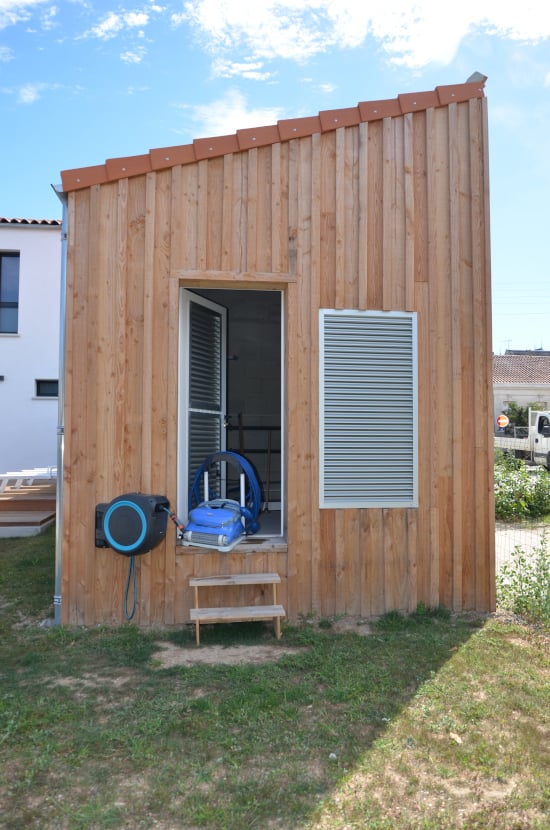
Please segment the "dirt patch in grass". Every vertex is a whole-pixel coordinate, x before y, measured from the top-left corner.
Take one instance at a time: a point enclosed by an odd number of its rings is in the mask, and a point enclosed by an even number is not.
[[[369,636],[372,632],[370,622],[363,618],[355,617],[343,617],[335,619],[326,624],[322,620],[317,623],[318,627],[323,628],[325,627],[336,633],[354,633],[360,636]]]
[[[198,647],[182,647],[166,641],[159,641],[154,644],[159,649],[154,658],[160,662],[162,668],[199,664],[210,665],[238,665],[246,663],[260,664],[276,662],[286,655],[303,652],[304,648],[286,646],[282,643],[274,643],[232,646],[218,645],[202,645]],[[362,618],[346,616],[334,618],[308,620],[306,624],[321,630],[325,629],[335,633],[354,633],[360,636],[370,636],[372,632],[369,622]]]
[[[128,683],[134,676],[128,672],[124,672],[115,677],[110,677],[103,675],[89,673],[85,673],[77,677],[71,676],[55,678],[54,685],[85,692],[108,688],[119,689]]]
[[[277,645],[245,645],[229,647],[212,645],[193,648],[183,648],[168,642],[157,642],[156,645],[159,649],[154,658],[160,662],[162,668],[171,668],[177,666],[204,664],[205,665],[239,665],[245,663],[267,663],[276,662],[285,655],[298,653],[303,650],[293,647],[288,647]]]

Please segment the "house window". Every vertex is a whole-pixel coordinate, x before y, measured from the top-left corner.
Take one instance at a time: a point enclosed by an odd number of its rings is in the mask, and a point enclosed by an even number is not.
[[[41,398],[54,398],[58,397],[58,379],[36,379],[36,397]]]
[[[414,507],[418,506],[417,411],[417,321],[415,313],[320,309],[320,508],[375,507]]]
[[[0,253],[0,333],[18,333],[18,328],[19,272],[19,253]]]

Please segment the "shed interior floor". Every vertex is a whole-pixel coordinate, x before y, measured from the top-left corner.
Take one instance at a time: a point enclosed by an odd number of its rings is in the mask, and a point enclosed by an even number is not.
[[[256,536],[258,538],[276,536],[281,536],[281,510],[271,510],[260,513],[259,520],[259,530]]]

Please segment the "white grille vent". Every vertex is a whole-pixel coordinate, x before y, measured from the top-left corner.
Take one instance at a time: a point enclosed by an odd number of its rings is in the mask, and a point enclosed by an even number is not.
[[[369,507],[417,507],[417,379],[416,314],[400,312],[345,311],[322,309],[320,315],[320,508]]]

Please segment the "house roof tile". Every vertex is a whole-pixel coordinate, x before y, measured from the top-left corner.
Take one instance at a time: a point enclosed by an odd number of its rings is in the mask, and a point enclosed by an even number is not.
[[[22,218],[14,218],[0,217],[0,225],[31,225],[54,226],[61,226],[62,222],[58,219],[44,219]]]
[[[502,355],[493,355],[493,383],[516,384],[528,384],[533,385],[550,384],[550,353],[538,354],[534,352],[522,352],[514,354],[508,353]]]
[[[430,91],[402,94],[392,99],[361,102],[353,107],[322,111],[315,116],[280,120],[277,124],[255,128],[242,129],[231,135],[196,139],[192,144],[151,150],[143,155],[108,160],[102,165],[61,171],[63,191],[67,192],[174,166],[192,163],[205,159],[286,141],[332,130],[433,108],[483,97],[485,77],[477,74],[464,84],[439,86]]]

